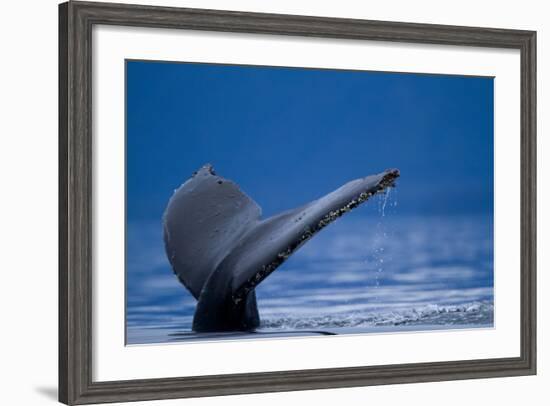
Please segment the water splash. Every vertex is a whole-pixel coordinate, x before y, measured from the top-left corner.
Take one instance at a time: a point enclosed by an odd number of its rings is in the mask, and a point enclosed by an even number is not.
[[[261,329],[292,329],[345,328],[392,326],[421,325],[445,325],[450,326],[471,325],[492,325],[494,308],[492,303],[484,301],[478,301],[456,305],[426,305],[413,308],[388,311],[371,311],[308,317],[289,315],[275,315],[265,318],[261,324]]]

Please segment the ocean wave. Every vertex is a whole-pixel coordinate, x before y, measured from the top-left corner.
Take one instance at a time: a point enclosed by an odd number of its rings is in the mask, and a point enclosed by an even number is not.
[[[471,302],[459,305],[430,305],[404,310],[397,310],[376,312],[346,313],[307,317],[301,316],[297,318],[290,315],[273,315],[262,320],[261,328],[267,330],[329,329],[338,328],[357,328],[411,325],[419,326],[424,325],[447,325],[451,326],[470,325],[493,325],[493,304],[489,302]]]

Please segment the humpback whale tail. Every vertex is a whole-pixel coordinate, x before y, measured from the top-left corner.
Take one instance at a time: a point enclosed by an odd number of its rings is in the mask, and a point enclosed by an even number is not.
[[[254,288],[301,246],[326,225],[388,187],[392,187],[399,174],[397,169],[387,170],[381,173],[352,181],[319,199],[266,219],[261,219],[261,208],[233,182],[216,175],[211,165],[205,165],[180,187],[170,199],[164,214],[164,239],[167,256],[177,277],[198,301],[193,322],[193,330],[201,332],[247,330],[257,328],[260,322]]]

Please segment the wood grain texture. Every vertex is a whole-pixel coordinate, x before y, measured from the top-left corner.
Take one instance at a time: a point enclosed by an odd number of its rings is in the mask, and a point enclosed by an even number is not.
[[[59,63],[59,90],[58,105],[59,135],[58,140],[59,192],[58,210],[59,228],[58,255],[59,271],[58,286],[59,290],[58,309],[59,313],[58,322],[59,335],[58,344],[58,386],[59,400],[68,403],[67,389],[70,385],[70,377],[68,372],[71,368],[68,362],[68,347],[69,343],[68,322],[69,303],[67,295],[69,290],[68,285],[69,272],[68,263],[68,183],[67,176],[68,154],[67,144],[68,138],[68,71],[68,38],[67,3],[59,6],[59,53],[58,57]]]
[[[523,375],[536,374],[536,90],[536,32],[528,31],[297,16],[99,3],[71,2],[59,5],[59,312],[59,401],[68,404],[74,404],[161,399],[314,389]],[[91,48],[91,33],[93,24],[186,29],[351,39],[519,49],[521,56],[521,355],[515,358],[392,365],[193,377],[104,382],[92,382],[92,217]]]

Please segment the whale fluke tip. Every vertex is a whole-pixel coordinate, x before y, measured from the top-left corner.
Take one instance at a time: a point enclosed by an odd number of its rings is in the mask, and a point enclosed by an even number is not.
[[[206,163],[198,170],[194,172],[193,172],[192,176],[194,177],[199,174],[208,175],[216,175],[216,173],[212,164],[208,163]]]
[[[395,168],[390,168],[385,170],[386,173],[392,175],[396,177],[398,177],[400,176],[400,172],[399,169]]]
[[[391,169],[386,169],[382,174],[382,179],[380,182],[380,191],[384,190],[384,189],[389,187],[392,188],[396,186],[395,183],[396,179],[400,177],[400,173],[399,169],[395,168],[389,168]]]

